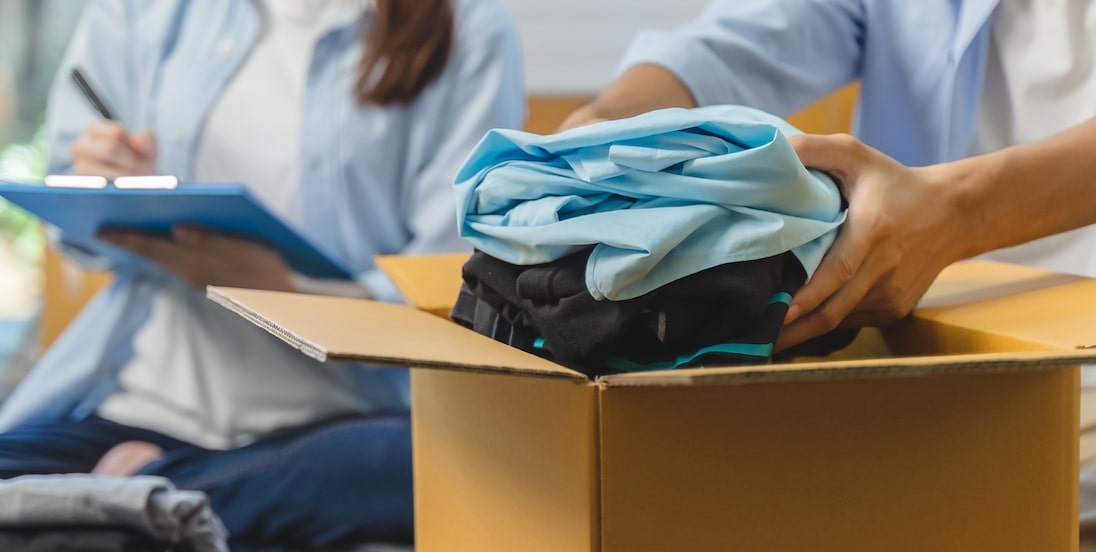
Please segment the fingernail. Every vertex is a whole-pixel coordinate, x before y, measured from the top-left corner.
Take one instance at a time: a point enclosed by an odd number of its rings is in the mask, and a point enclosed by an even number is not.
[[[801,314],[801,309],[798,305],[793,303],[789,307],[784,320],[784,324],[788,324],[796,320]]]

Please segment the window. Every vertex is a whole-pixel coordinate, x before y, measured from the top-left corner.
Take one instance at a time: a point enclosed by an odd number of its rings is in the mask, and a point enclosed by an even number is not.
[[[50,85],[86,0],[0,0],[0,178],[39,180],[45,171],[46,152],[40,132]],[[34,218],[0,199],[0,398],[12,386],[34,359],[37,353],[36,330],[42,283],[40,265],[43,249],[43,238],[38,223]]]

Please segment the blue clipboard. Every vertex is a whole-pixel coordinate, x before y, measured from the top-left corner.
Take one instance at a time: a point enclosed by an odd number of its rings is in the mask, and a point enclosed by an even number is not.
[[[132,263],[136,256],[127,251],[97,239],[96,234],[100,228],[116,228],[168,234],[175,225],[185,224],[217,230],[258,241],[276,249],[293,269],[308,277],[330,279],[354,279],[353,272],[316,244],[311,242],[270,211],[240,184],[204,184],[182,183],[172,189],[120,189],[111,185],[96,189],[59,187],[22,184],[0,179],[0,196],[61,230],[63,241],[96,256],[106,257],[119,266]]]

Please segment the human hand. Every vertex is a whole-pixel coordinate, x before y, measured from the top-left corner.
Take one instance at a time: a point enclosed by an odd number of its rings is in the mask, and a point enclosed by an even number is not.
[[[153,261],[170,271],[194,288],[203,289],[208,285],[213,285],[282,291],[294,291],[293,283],[294,273],[276,251],[254,241],[225,235],[211,230],[181,226],[173,229],[170,237],[155,236],[137,231],[107,229],[100,232],[99,238]]]
[[[122,125],[114,121],[103,120],[89,124],[82,135],[71,146],[73,169],[76,174],[102,176],[112,180],[118,176],[129,175],[148,175],[155,174],[158,151],[157,143],[154,135],[148,130],[130,135]]]
[[[943,268],[964,256],[963,214],[956,191],[959,183],[949,182],[936,167],[909,168],[848,135],[799,135],[789,139],[804,165],[827,172],[839,181],[849,205],[848,215],[835,242],[810,281],[795,294],[776,346],[778,351],[842,326],[853,327],[889,324],[907,315]]]

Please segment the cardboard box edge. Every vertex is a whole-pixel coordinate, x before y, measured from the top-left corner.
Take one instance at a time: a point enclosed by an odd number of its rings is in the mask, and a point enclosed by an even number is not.
[[[796,364],[762,365],[717,368],[709,371],[694,369],[602,376],[597,382],[607,386],[655,386],[720,385],[793,381],[831,381],[841,379],[920,377],[964,373],[995,373],[1028,370],[1060,369],[1086,363],[1096,363],[1096,349],[1078,349],[1066,351],[1013,352],[934,356],[900,357],[844,361],[827,361]]]
[[[214,286],[207,286],[206,294],[208,299],[234,313],[278,338],[292,347],[301,351],[304,355],[322,362],[331,361],[325,348],[320,345],[306,340],[297,335],[282,328],[276,323],[264,317],[221,292],[222,289],[230,290],[239,288],[233,288]]]

